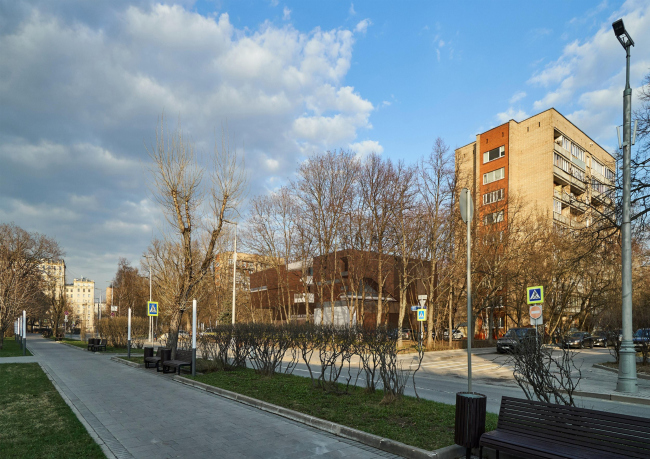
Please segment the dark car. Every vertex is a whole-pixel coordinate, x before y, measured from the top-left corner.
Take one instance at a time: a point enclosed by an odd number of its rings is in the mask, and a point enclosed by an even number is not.
[[[638,350],[644,345],[650,345],[650,328],[646,328],[644,329],[638,329],[633,338],[633,342],[636,349]]]
[[[536,331],[534,328],[510,328],[505,335],[497,340],[497,352],[500,353],[513,352],[525,339],[535,339]]]
[[[608,333],[604,331],[597,331],[592,334],[593,342],[594,347],[595,346],[606,347],[608,346]]]
[[[594,341],[590,333],[584,332],[572,332],[565,336],[562,341],[561,347],[566,348],[594,348]]]

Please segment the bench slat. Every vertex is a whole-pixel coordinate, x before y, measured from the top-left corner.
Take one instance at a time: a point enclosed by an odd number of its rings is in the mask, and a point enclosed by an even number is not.
[[[626,457],[645,458],[650,457],[650,420],[633,416],[602,412],[595,410],[553,404],[509,397],[502,397],[497,427],[495,431],[486,433],[481,437],[480,444],[509,451],[518,454],[526,453],[524,457],[538,457],[542,458],[567,457],[585,458]]]

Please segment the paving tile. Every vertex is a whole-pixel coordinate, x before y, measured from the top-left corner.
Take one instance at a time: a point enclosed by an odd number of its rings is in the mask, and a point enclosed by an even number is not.
[[[395,456],[229,400],[177,383],[160,373],[132,368],[110,360],[110,355],[95,354],[52,343],[41,338],[29,337],[29,348],[34,350],[35,359],[45,365],[60,390],[66,395],[105,444],[117,458],[155,459],[180,457],[189,459],[200,458],[252,459],[263,458],[374,458]]]

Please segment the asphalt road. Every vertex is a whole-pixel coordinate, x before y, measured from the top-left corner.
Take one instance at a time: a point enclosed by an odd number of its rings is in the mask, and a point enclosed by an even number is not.
[[[467,391],[467,356],[465,351],[426,352],[420,370],[416,373],[415,384],[418,395],[423,398],[455,405],[456,392]],[[472,356],[472,391],[487,395],[487,411],[498,414],[501,396],[525,397],[523,390],[515,382],[507,355],[497,354],[495,350]],[[615,373],[593,368],[593,364],[613,360],[607,349],[598,348],[578,351],[574,359],[583,376],[577,390],[588,392],[610,393],[614,391],[617,377]],[[650,405],[617,402],[585,397],[577,397],[577,404],[582,407],[645,417],[650,416]],[[650,398],[650,380],[638,380],[639,395],[645,398]],[[403,368],[413,367],[416,358],[413,354],[400,356]],[[299,363],[293,374],[309,377],[308,371],[304,363]],[[410,379],[406,391],[407,395],[414,395],[413,383]],[[353,360],[351,374],[355,380],[358,370]],[[362,385],[362,377],[359,377],[358,384]],[[560,350],[553,351],[559,355]],[[482,353],[487,350],[477,350]]]

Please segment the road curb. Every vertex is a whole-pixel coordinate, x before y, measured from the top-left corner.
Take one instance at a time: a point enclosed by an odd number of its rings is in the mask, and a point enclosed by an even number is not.
[[[117,356],[113,356],[109,359],[111,360],[128,366],[136,368],[145,368],[144,362],[143,364],[141,364],[125,360]]]
[[[617,369],[598,364],[594,364],[593,367],[595,368],[604,370],[616,373],[618,373]],[[637,378],[639,379],[650,380],[650,375],[641,374],[637,373]]]
[[[263,410],[335,435],[362,443],[366,445],[410,459],[452,459],[464,454],[465,449],[457,445],[453,445],[433,451],[429,451],[375,435],[305,414],[220,388],[176,375],[171,378],[180,383],[235,401]]]

